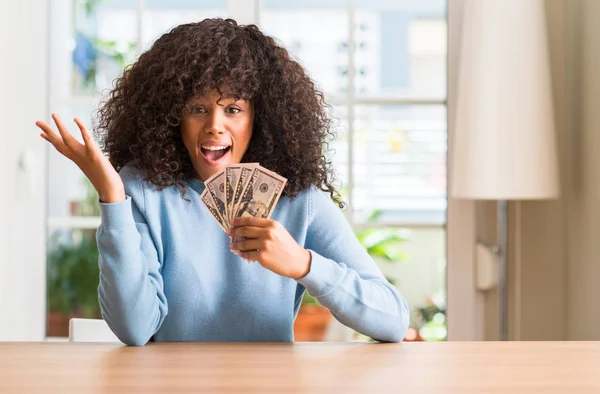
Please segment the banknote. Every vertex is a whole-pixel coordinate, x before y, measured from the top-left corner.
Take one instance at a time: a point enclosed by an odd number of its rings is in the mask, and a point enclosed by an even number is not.
[[[205,182],[206,188],[210,193],[215,205],[227,228],[230,227],[230,221],[228,220],[227,207],[225,195],[226,191],[226,187],[225,183],[226,179],[224,171],[221,171],[214,175]]]
[[[285,178],[273,172],[259,166],[255,168],[246,187],[243,192],[234,214],[235,217],[254,216],[252,217],[269,218],[275,207],[275,206],[281,195],[287,181]]]
[[[205,189],[201,195],[201,200],[224,231],[231,227],[234,218],[238,216],[253,216],[263,218],[269,218],[281,196],[287,182],[285,178],[269,170],[262,167],[257,163],[240,163],[242,164],[229,165],[205,181]]]
[[[234,202],[235,192],[239,184],[240,190],[239,194],[241,197],[241,192],[246,185],[253,168],[257,166],[257,163],[245,163],[243,164],[226,166],[225,171],[225,199],[227,214],[227,219],[231,225],[233,218],[234,208],[236,204]]]
[[[226,232],[228,227],[221,216],[210,194],[206,188],[201,195],[201,200],[207,208],[210,213],[224,231]]]
[[[241,201],[244,191],[250,180],[255,169],[261,166],[257,165],[244,165],[240,172],[239,180],[235,188],[235,189],[231,207],[231,221],[235,217],[235,213]]]

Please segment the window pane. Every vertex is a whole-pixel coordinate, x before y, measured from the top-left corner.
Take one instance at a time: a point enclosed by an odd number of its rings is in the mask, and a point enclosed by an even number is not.
[[[355,17],[356,22],[355,35],[355,90],[357,94],[364,96],[445,98],[446,94],[446,0],[401,1],[381,0],[358,0]]]
[[[348,57],[347,49],[348,31],[348,13],[345,0],[340,0],[291,2],[287,0],[264,0],[260,17],[261,29],[267,34],[273,36],[282,42],[287,49],[298,59],[321,90],[329,94],[339,94],[347,91],[348,81],[347,71]]]
[[[201,21],[207,18],[222,17],[227,17],[226,0],[220,0],[200,1],[194,0],[179,0],[166,2],[159,0],[145,1],[145,8],[143,14],[143,21],[142,38],[144,50],[148,49],[156,39],[176,26],[184,23],[197,22]]]
[[[75,94],[82,95],[87,95],[103,91],[112,86],[113,80],[121,74],[125,66],[131,63],[136,56],[137,22],[137,0],[107,0],[105,1],[88,1],[74,2],[74,18],[75,22],[73,36],[74,46],[72,58],[73,62],[73,89]]]
[[[356,106],[355,128],[353,149],[354,171],[354,197],[355,220],[359,223],[365,220],[375,212],[381,211],[380,221],[387,222],[443,225],[445,221],[446,197],[446,155],[447,147],[445,106],[373,106]]]
[[[97,287],[99,283],[98,253],[95,238],[95,230],[59,230],[51,232],[48,243],[47,276],[47,336],[54,337],[61,337],[68,336],[68,319],[73,317],[100,318],[100,313],[97,295]]]

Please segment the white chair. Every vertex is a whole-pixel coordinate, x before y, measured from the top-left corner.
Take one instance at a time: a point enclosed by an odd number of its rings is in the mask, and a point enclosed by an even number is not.
[[[72,318],[69,322],[69,342],[105,342],[122,343],[113,333],[104,320],[100,319],[92,319]]]
[[[352,342],[354,337],[354,330],[344,325],[334,318],[332,318],[329,322],[326,329],[324,340],[324,342]]]

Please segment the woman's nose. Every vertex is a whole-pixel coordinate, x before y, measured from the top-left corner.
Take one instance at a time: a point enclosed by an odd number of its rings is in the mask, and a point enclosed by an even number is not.
[[[215,135],[224,133],[224,125],[223,123],[224,119],[223,115],[219,109],[212,111],[210,115],[210,120],[207,125],[205,131],[210,134],[215,134]]]

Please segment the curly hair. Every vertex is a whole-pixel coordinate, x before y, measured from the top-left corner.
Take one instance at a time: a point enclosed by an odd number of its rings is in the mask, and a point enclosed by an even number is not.
[[[323,93],[317,89],[301,65],[270,37],[265,35],[254,25],[239,25],[233,20],[216,18],[178,26],[162,36],[132,65],[127,68],[98,110],[97,135],[113,166],[118,170],[128,164],[135,166],[144,179],[160,189],[176,185],[183,195],[187,189],[184,181],[194,176],[194,168],[182,141],[180,126],[188,100],[216,89],[224,97],[221,88],[226,87],[231,97],[251,100],[255,109],[252,138],[241,162],[256,162],[289,179],[283,194],[293,198],[302,190],[313,185],[326,192],[341,207],[345,206],[333,185],[333,168],[326,155],[334,135]]]

